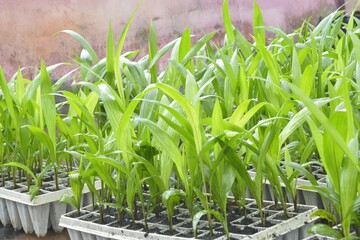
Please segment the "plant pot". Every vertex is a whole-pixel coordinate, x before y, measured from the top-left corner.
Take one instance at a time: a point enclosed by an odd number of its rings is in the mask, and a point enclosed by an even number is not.
[[[67,184],[59,184],[59,190],[55,191],[45,190],[50,189],[54,186],[54,181],[44,183],[47,189],[41,189],[38,195],[31,201],[30,196],[27,191],[27,187],[22,183],[17,184],[16,190],[11,188],[11,183],[6,183],[4,187],[0,187],[0,217],[1,223],[5,226],[11,224],[15,231],[23,229],[25,233],[34,233],[39,237],[45,236],[49,227],[53,228],[55,232],[61,232],[64,228],[58,225],[61,215],[69,211],[66,204],[58,202],[63,194],[73,195],[71,189]],[[89,194],[89,190],[85,185],[83,192],[83,194]],[[100,189],[100,181],[97,181],[95,185],[96,189]],[[88,200],[86,203],[89,204]]]
[[[144,231],[144,221],[138,218],[135,223],[125,222],[119,225],[115,216],[110,214],[103,216],[109,220],[102,224],[98,223],[99,214],[98,210],[95,210],[90,206],[81,209],[81,214],[78,218],[76,211],[65,214],[60,218],[60,226],[67,227],[71,240],[100,239],[177,239],[179,240],[193,238],[192,221],[189,217],[186,209],[181,206],[176,207],[176,213],[173,218],[173,236],[169,232],[169,228],[167,224],[167,219],[166,211],[159,213],[162,218],[156,219],[153,213],[148,218],[148,230]],[[267,217],[266,227],[262,225],[259,216],[259,212],[253,199],[247,199],[247,217],[239,212],[235,215],[232,210],[235,206],[229,206],[228,210],[230,235],[232,239],[267,239],[271,238],[286,239],[296,239],[300,237],[307,237],[305,228],[309,227],[311,213],[318,209],[314,206],[299,205],[301,211],[294,213],[292,204],[288,204],[288,209],[290,218],[286,220],[281,219],[282,210],[274,210],[274,206],[271,202],[265,201],[263,209]],[[205,217],[200,219],[198,226],[198,238],[205,237],[209,234],[207,221],[205,221]],[[226,239],[222,225],[214,220],[213,223],[215,239]]]

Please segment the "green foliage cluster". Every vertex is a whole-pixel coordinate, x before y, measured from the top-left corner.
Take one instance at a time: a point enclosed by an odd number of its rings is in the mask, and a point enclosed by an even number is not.
[[[155,30],[151,24],[149,38],[149,54],[137,60],[138,51],[121,53],[134,13],[125,27],[118,41],[114,40],[111,23],[108,32],[106,59],[99,59],[90,44],[78,33],[68,30],[63,31],[81,43],[84,52],[75,59],[79,67],[65,75],[56,84],[51,84],[49,73],[60,65],[46,67],[42,61],[39,75],[31,81],[22,77],[21,70],[7,83],[0,67],[0,85],[2,92],[0,100],[0,157],[2,165],[2,178],[12,176],[15,185],[19,176],[25,176],[33,197],[41,187],[43,174],[50,169],[57,170],[62,164],[67,166],[74,197],[63,196],[62,200],[80,210],[81,192],[86,183],[94,197],[94,206],[102,212],[111,205],[117,209],[119,223],[126,214],[134,221],[140,214],[146,220],[150,212],[158,215],[163,208],[167,209],[171,231],[175,205],[184,203],[193,221],[194,236],[200,218],[206,215],[211,233],[213,221],[218,221],[228,231],[227,208],[229,194],[233,195],[240,209],[246,212],[245,199],[248,190],[256,201],[264,225],[267,219],[262,211],[264,182],[268,180],[273,190],[275,203],[280,205],[287,217],[287,193],[292,199],[297,210],[296,178],[303,174],[313,185],[306,187],[318,191],[328,202],[330,207],[319,211],[318,215],[329,221],[329,225],[316,225],[311,231],[341,238],[350,236],[350,226],[354,227],[359,235],[360,222],[359,171],[360,43],[359,34],[352,17],[348,24],[343,24],[343,12],[333,12],[316,26],[304,21],[301,27],[289,34],[272,27],[265,27],[258,5],[254,1],[254,28],[253,41],[249,41],[239,30],[233,27],[225,0],[223,6],[225,37],[222,45],[211,42],[216,32],[209,33],[194,43],[189,29],[159,50]],[[310,165],[321,165],[326,172],[328,183],[326,187],[318,185],[310,170]],[[78,92],[58,90],[62,83],[76,72],[79,77]],[[160,72],[158,64],[165,56],[169,58],[166,69]],[[102,187],[98,192],[94,187],[95,178],[101,179]],[[247,172],[250,166],[257,170],[254,178]],[[337,232],[330,227],[341,222],[341,231]],[[276,34],[273,39],[266,39],[266,30]],[[56,104],[55,95],[63,100]]]

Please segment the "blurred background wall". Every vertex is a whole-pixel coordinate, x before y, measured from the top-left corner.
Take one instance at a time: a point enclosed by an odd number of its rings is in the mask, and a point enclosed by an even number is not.
[[[61,30],[68,29],[76,31],[88,40],[101,58],[105,56],[105,47],[109,21],[112,21],[116,39],[120,34],[126,22],[137,5],[139,1],[127,0],[30,0],[0,0],[0,64],[3,68],[7,77],[13,76],[19,66],[38,66],[40,59],[44,59],[47,65],[68,61],[76,54],[80,54],[81,45],[66,34],[55,34]],[[143,49],[146,53],[150,21],[153,21],[157,33],[160,46],[180,35],[187,27],[191,28],[192,34],[199,35],[217,30],[222,34],[222,0],[143,0],[132,24],[126,42],[125,50]],[[300,26],[302,20],[311,18],[311,22],[316,24],[321,16],[323,17],[339,7],[343,1],[337,0],[258,0],[266,24],[281,28],[286,31],[290,31]],[[252,31],[252,16],[253,0],[229,0],[230,11],[233,23],[237,27],[249,38]],[[356,0],[352,0],[346,7],[348,11],[355,5]],[[217,37],[219,41],[222,36]]]

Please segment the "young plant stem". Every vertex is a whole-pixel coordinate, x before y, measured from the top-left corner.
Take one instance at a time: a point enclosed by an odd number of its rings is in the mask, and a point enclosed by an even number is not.
[[[25,173],[27,184],[28,191],[30,189],[31,183],[31,177],[27,174]]]
[[[286,219],[288,219],[288,213],[286,203],[285,201],[281,201],[282,206],[284,213],[285,220]]]
[[[265,214],[262,209],[259,209],[259,213],[261,220],[262,225],[265,226],[266,224],[266,218]]]
[[[210,210],[209,201],[211,198],[207,193],[206,195],[207,191],[206,180],[205,181],[204,167],[203,159],[201,159],[200,162],[200,167],[202,170],[201,172],[203,184],[203,188],[205,192],[206,201],[205,202],[205,206],[204,206],[206,210]],[[209,227],[210,237],[214,236],[213,235],[213,229],[211,215],[209,211],[207,211],[207,216]]]
[[[266,217],[264,212],[263,211],[263,193],[261,193],[260,197],[261,205],[262,207],[259,207],[259,217],[260,215],[262,225],[265,226],[266,222]]]
[[[294,197],[293,195],[294,211],[297,212],[298,212],[297,195],[296,192]]]
[[[100,193],[101,199],[102,201],[106,201],[106,190],[104,181],[101,181],[101,189]],[[99,219],[99,223],[102,224],[103,220],[103,206],[102,204],[98,204],[99,210],[99,215],[100,213]]]
[[[100,204],[99,207],[99,223],[102,224],[103,223],[104,213],[104,209],[103,205]]]
[[[95,193],[91,192],[92,208],[94,209],[95,207]]]
[[[228,220],[226,211],[225,209],[224,216],[224,221],[227,226],[228,224]],[[231,239],[230,238],[229,231],[226,231],[226,236],[227,240]]]
[[[16,186],[16,169],[14,166],[12,169],[12,173],[13,187],[15,190]]]
[[[144,199],[143,194],[142,192],[139,193],[140,197],[141,206],[144,222],[144,226],[145,230],[148,230],[147,217],[147,213],[145,207]]]
[[[212,223],[211,214],[209,213],[208,212],[207,217],[209,226],[210,236],[211,238],[213,235],[213,227]]]
[[[168,218],[169,222],[169,226],[170,234],[171,236],[173,234],[173,230],[172,217],[169,216]]]
[[[144,214],[144,228],[147,232],[148,228],[148,224],[147,215],[146,211],[142,214]]]
[[[117,208],[117,210],[118,216],[117,221],[120,226],[122,223],[123,215],[122,211],[123,212],[121,209],[122,208]]]
[[[278,207],[278,197],[276,193],[275,188],[271,187],[273,188],[274,200],[274,205],[277,210]]]
[[[138,217],[138,209],[136,201],[136,198],[134,198],[134,207],[133,216],[133,220],[135,223],[135,219],[139,218]]]
[[[56,165],[54,168],[54,170],[55,186],[56,190],[59,190],[58,179],[58,169]]]
[[[68,154],[66,161],[66,167],[68,171],[69,172],[73,171],[72,156],[71,154]],[[69,144],[68,147],[69,148],[70,148]]]
[[[44,159],[43,154],[43,146],[44,145],[40,144],[40,153],[38,159],[38,172],[40,173],[42,171],[43,159]]]

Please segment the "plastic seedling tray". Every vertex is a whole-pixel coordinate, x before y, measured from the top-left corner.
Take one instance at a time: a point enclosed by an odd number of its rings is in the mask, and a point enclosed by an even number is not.
[[[34,233],[39,237],[45,236],[49,227],[53,228],[55,232],[60,232],[64,229],[59,224],[61,215],[73,210],[64,203],[58,202],[63,194],[73,195],[69,183],[67,174],[62,174],[59,179],[59,190],[55,191],[55,183],[51,176],[51,172],[44,177],[43,187],[38,194],[31,202],[27,189],[26,182],[22,182],[18,183],[16,189],[12,189],[12,182],[5,182],[4,187],[0,187],[0,221],[4,226],[11,225],[15,230],[19,230],[23,229],[25,233]],[[88,188],[85,186],[83,190],[83,206],[89,205],[91,202],[91,195]],[[95,183],[96,189],[100,189],[100,180]],[[46,180],[47,176],[50,180]]]
[[[117,217],[112,214],[105,215],[103,219],[108,219],[103,224],[99,224],[99,212],[89,207],[82,208],[80,217],[77,217],[76,211],[71,212],[63,215],[60,220],[60,226],[66,227],[69,233],[71,240],[79,240],[94,239],[98,240],[111,239],[155,239],[159,240],[172,239],[182,240],[189,239],[194,239],[192,228],[192,222],[188,215],[187,210],[181,206],[176,209],[177,214],[173,218],[173,235],[169,235],[169,229],[166,218],[166,211],[161,212],[162,219],[156,220],[154,215],[148,216],[148,231],[144,231],[144,220],[138,219],[134,223],[124,221],[121,226],[117,221]],[[264,211],[267,217],[267,222],[266,226],[262,226],[259,216],[259,212],[256,205],[255,201],[251,199],[247,199],[247,206],[248,214],[246,218],[244,214],[236,213],[230,207],[228,216],[231,216],[229,227],[231,239],[301,239],[308,236],[306,230],[312,223],[310,216],[318,207],[313,206],[299,205],[300,212],[294,213],[292,204],[288,204],[288,209],[290,218],[286,220],[283,219],[283,210],[274,210],[273,202],[265,201]],[[226,239],[226,237],[221,224],[214,220],[213,224],[214,228],[214,235],[213,239]],[[198,238],[205,238],[209,234],[207,221],[203,220],[199,221],[198,230]],[[115,210],[108,212],[116,212]]]
[[[316,206],[321,209],[324,208],[324,204],[323,200],[318,192],[311,190],[299,188],[299,187],[304,186],[311,186],[312,184],[303,176],[298,176],[300,177],[296,180],[297,190],[297,194],[298,204],[311,205]],[[321,187],[326,185],[326,174],[323,173],[321,168],[315,167],[314,168],[312,172],[316,177],[318,183]],[[270,201],[274,200],[271,185],[267,180],[265,184],[264,195],[264,199]],[[251,177],[255,179],[256,172],[252,169],[248,171]],[[287,201],[291,204],[292,200],[291,196],[287,196]],[[285,193],[285,186],[286,185],[282,184],[284,193]]]

